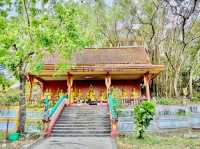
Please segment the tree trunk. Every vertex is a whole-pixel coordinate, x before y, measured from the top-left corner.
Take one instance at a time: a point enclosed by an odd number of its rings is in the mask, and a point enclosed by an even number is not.
[[[179,95],[178,86],[178,82],[179,74],[176,70],[174,78],[174,82],[173,86],[174,84],[174,89],[175,97],[178,97]]]
[[[168,84],[168,77],[169,77],[168,73],[168,69],[166,69],[165,72],[165,83],[163,80],[163,82],[165,85],[165,95],[164,93],[165,97],[166,97],[170,96],[168,94],[169,89],[167,89],[171,86]]]
[[[193,96],[193,84],[192,80],[193,72],[193,66],[190,71],[189,78],[189,90],[190,98],[194,97]]]
[[[26,113],[26,107],[25,92],[25,81],[26,83],[25,77],[24,75],[20,75],[19,78],[20,84],[20,88],[19,103],[19,123],[18,130],[20,133],[24,133],[25,129]]]
[[[171,77],[173,79],[169,79],[169,97],[172,97],[174,89],[173,91],[173,82],[174,78],[172,76],[172,72],[168,72],[170,73],[169,78]]]
[[[177,67],[177,68],[174,75],[174,82],[173,86],[174,84],[174,89],[175,97],[179,97],[180,93],[179,95],[178,87],[178,83],[180,71],[181,65],[180,63]]]

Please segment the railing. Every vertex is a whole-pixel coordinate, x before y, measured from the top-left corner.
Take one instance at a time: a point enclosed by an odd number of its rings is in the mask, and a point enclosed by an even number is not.
[[[64,100],[66,97],[64,96],[62,96],[56,103],[48,114],[49,116],[49,118],[51,118],[61,104]]]
[[[138,105],[144,101],[145,101],[145,99],[141,97],[137,98],[130,98],[116,99],[114,100],[118,100],[118,103],[119,101],[121,105],[128,106],[134,106]]]
[[[64,96],[62,96],[56,103],[50,111],[49,114],[48,113],[50,119],[49,126],[45,131],[44,129],[45,135],[46,136],[50,136],[52,130],[55,124],[62,112],[65,106],[66,105],[67,105],[68,98]]]
[[[118,133],[117,132],[117,113],[115,105],[116,104],[113,99],[112,95],[109,95],[108,100],[109,110],[110,114],[111,128],[111,136],[115,137],[115,135],[116,137]]]
[[[113,95],[109,95],[109,110],[111,114],[111,119],[117,119],[117,115],[116,106],[118,104],[116,99],[115,101],[112,96]]]
[[[141,103],[146,99],[142,98],[139,98],[135,99],[131,98],[115,99],[111,96],[113,95],[109,95],[108,100],[109,110],[110,114],[111,126],[111,136],[117,136],[118,132],[117,129],[118,113],[119,113],[118,108],[122,107],[120,106],[132,107],[137,105]]]

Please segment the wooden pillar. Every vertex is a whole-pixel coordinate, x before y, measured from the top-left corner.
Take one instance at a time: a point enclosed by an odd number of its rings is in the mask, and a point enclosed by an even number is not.
[[[45,99],[44,94],[44,82],[40,81],[41,94],[41,99]]]
[[[144,74],[144,83],[146,90],[146,97],[149,101],[151,97],[150,96],[150,90],[149,85],[150,77],[149,73],[145,73],[147,74]]]
[[[106,74],[105,79],[105,83],[107,91],[107,97],[108,99],[108,94],[110,90],[111,82],[111,75],[110,74]]]
[[[67,80],[68,94],[68,99],[70,104],[74,103],[73,102],[71,96],[71,89],[73,85],[73,76],[69,74],[68,73]]]
[[[32,91],[34,79],[35,78],[31,75],[29,75],[29,87],[30,91],[29,92],[29,96],[28,100],[30,103],[32,96]]]

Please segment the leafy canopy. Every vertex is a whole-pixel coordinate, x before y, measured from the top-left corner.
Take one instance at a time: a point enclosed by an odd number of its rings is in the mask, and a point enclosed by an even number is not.
[[[143,135],[145,131],[148,127],[150,124],[151,120],[153,120],[153,116],[155,115],[155,107],[154,103],[147,101],[143,102],[142,104],[138,105],[134,108],[134,111],[135,117],[134,117],[136,125],[136,130],[138,138],[143,138]]]

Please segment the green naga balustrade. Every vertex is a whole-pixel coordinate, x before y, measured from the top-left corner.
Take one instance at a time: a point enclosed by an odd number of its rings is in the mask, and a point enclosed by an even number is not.
[[[118,102],[117,103],[118,100],[113,99],[112,95],[109,95],[108,99],[109,103],[109,108],[111,116],[111,135],[112,137],[116,137],[118,135],[117,124],[117,116],[118,118],[117,114],[117,110]]]
[[[113,119],[117,119],[117,113],[116,108],[117,104],[116,100],[113,99],[112,95],[109,95],[109,108],[112,118]]]
[[[65,96],[61,96],[60,98],[53,107],[49,113],[49,118],[54,114],[57,109],[66,97]]]

